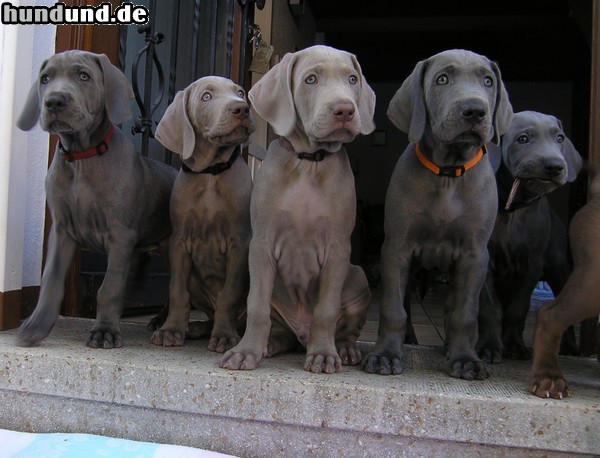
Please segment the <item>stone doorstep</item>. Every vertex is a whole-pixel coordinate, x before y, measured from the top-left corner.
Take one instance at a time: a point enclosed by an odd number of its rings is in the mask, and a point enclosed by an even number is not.
[[[287,446],[304,455],[316,447],[321,454],[333,456],[367,456],[377,449],[377,456],[395,456],[402,449],[429,455],[437,450],[443,455],[476,450],[489,456],[514,456],[517,451],[544,455],[585,454],[600,454],[600,364],[590,358],[561,357],[561,365],[570,383],[571,397],[561,401],[538,399],[525,391],[530,362],[508,362],[489,367],[491,377],[485,381],[464,381],[451,378],[444,371],[444,356],[439,348],[407,345],[403,375],[386,377],[368,374],[355,367],[345,367],[342,373],[330,375],[308,373],[302,369],[303,354],[289,354],[263,360],[255,371],[226,371],[217,366],[218,355],[206,350],[207,341],[193,341],[180,348],[158,348],[149,343],[150,332],[141,324],[123,324],[125,348],[109,350],[91,350],[83,344],[92,320],[61,317],[50,335],[39,347],[23,348],[14,346],[15,331],[0,332],[0,427],[25,431],[56,431],[104,434],[139,440],[153,440],[206,448],[246,456],[290,454]],[[354,444],[346,455],[333,445],[341,440]],[[231,427],[243,436],[232,442]]]

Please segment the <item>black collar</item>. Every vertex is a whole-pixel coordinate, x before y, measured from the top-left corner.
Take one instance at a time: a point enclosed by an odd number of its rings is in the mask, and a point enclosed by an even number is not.
[[[297,153],[297,157],[302,160],[306,160],[314,162],[319,162],[323,160],[326,156],[328,152],[324,150],[317,150],[316,152],[312,153],[305,153],[303,152]]]
[[[241,154],[241,146],[237,146],[233,151],[230,157],[227,161],[214,164],[200,171],[195,171],[191,169],[182,162],[182,169],[185,173],[200,174],[205,174],[218,175],[230,169],[233,164]]]

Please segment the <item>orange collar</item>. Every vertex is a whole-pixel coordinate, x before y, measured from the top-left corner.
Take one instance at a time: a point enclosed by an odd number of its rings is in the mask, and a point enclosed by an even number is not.
[[[480,148],[474,158],[463,165],[455,166],[443,166],[441,167],[430,161],[423,153],[418,142],[415,149],[417,157],[423,166],[424,166],[432,172],[437,175],[453,177],[459,177],[465,174],[466,171],[477,165],[487,151],[485,144]]]

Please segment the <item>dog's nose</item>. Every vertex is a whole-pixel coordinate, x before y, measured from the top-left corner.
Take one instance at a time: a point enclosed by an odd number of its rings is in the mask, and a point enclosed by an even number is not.
[[[66,108],[67,104],[65,95],[60,93],[53,93],[48,95],[45,99],[44,104],[47,110],[52,113],[56,113],[60,112]]]
[[[544,170],[548,177],[556,177],[562,174],[564,170],[564,163],[558,159],[554,160],[547,160],[544,164]]]
[[[241,103],[236,103],[232,104],[229,108],[230,113],[235,116],[239,118],[247,117],[249,113],[250,112],[249,107],[246,103],[240,102]]]
[[[352,120],[355,112],[354,104],[347,102],[341,102],[335,104],[333,108],[333,113],[336,118],[340,121],[344,122]]]
[[[463,102],[460,107],[461,115],[465,120],[473,122],[480,122],[484,120],[486,116],[487,112],[486,107],[483,101],[478,99],[470,99]]]

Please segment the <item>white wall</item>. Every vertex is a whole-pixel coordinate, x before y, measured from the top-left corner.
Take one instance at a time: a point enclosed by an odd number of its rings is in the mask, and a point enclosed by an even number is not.
[[[45,201],[44,180],[48,166],[48,153],[49,135],[37,125],[28,134],[27,163],[25,215],[24,235],[25,239],[23,258],[23,286],[34,286],[40,284],[45,212]],[[30,82],[36,81],[38,74],[38,70],[44,60],[51,56],[55,50],[55,44],[56,26],[50,25],[35,25],[34,29],[32,62],[30,68]],[[39,2],[35,3],[53,5],[55,1]]]
[[[42,61],[54,52],[56,26],[17,26],[0,24],[0,106],[5,107],[0,120],[0,292],[18,290],[25,286],[40,285],[44,222],[45,198],[43,183],[47,168],[48,144],[48,135],[37,126],[27,134],[14,127],[28,93],[33,79],[37,77],[37,70]],[[53,0],[52,1],[22,2],[19,5],[54,5]],[[11,2],[16,6],[19,2]]]

